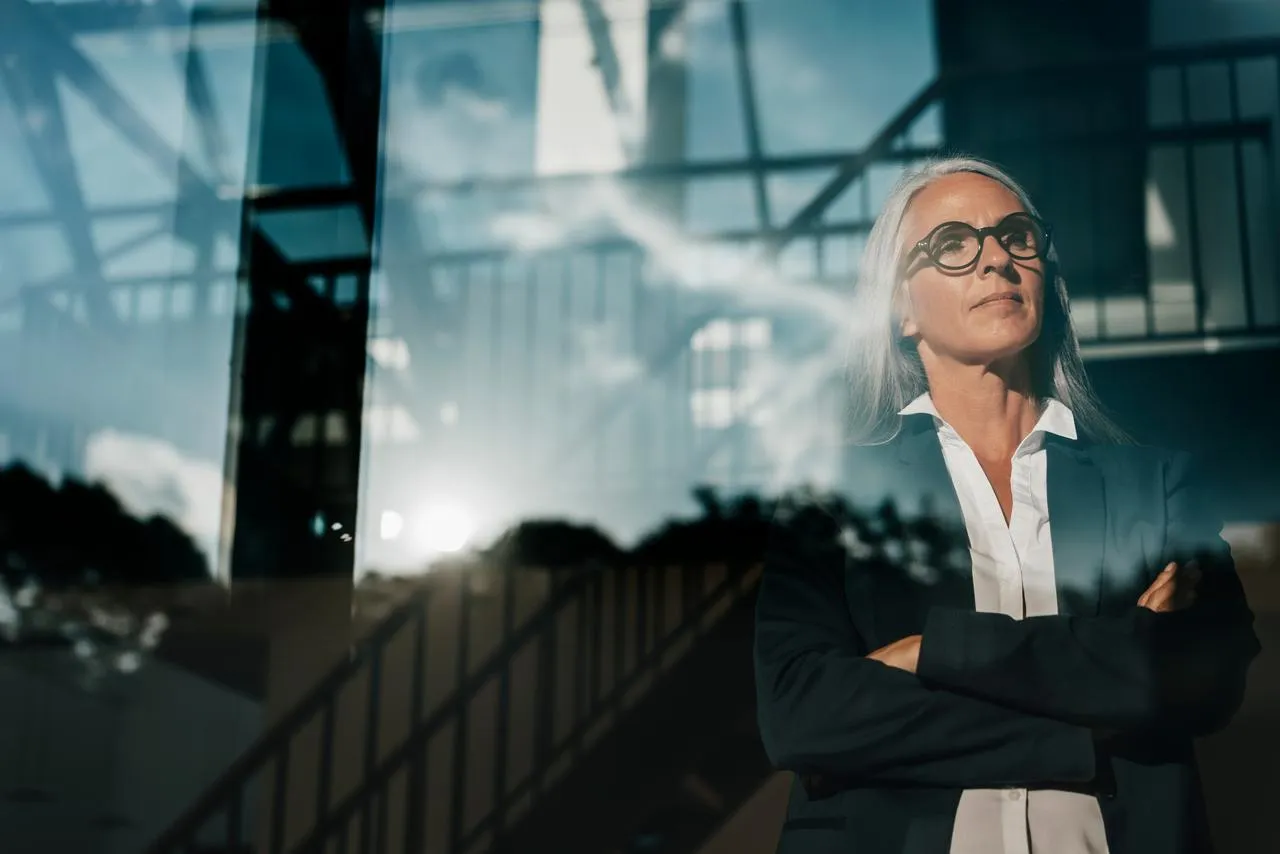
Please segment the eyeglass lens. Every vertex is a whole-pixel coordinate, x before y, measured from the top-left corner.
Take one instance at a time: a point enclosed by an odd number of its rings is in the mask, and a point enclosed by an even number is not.
[[[1029,216],[1015,214],[1006,218],[997,225],[989,229],[979,230],[966,223],[950,223],[937,230],[929,240],[927,253],[938,266],[953,268],[964,268],[976,261],[981,251],[981,244],[985,234],[993,234],[1000,244],[1012,257],[1022,260],[1029,260],[1038,256],[1044,247],[1045,237],[1042,227]]]

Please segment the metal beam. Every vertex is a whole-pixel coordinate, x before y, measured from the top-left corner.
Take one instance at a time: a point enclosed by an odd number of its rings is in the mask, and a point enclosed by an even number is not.
[[[765,250],[767,256],[774,257],[799,234],[815,225],[825,214],[827,210],[854,181],[863,175],[869,166],[892,155],[898,140],[936,99],[941,88],[939,82],[935,81],[925,87],[887,124],[865,148],[848,158],[838,167],[834,176],[775,234],[766,240]]]
[[[102,330],[114,330],[117,325],[117,316],[109,300],[102,274],[102,265],[92,233],[91,223],[54,78],[49,69],[33,52],[31,46],[9,35],[3,39],[3,51],[11,61],[0,63],[0,78],[14,103],[33,163],[50,197],[53,216],[61,226],[69,247],[75,276],[90,316]]]
[[[484,191],[503,191],[601,181],[632,182],[678,178],[688,179],[751,174],[755,165],[750,159],[734,158],[667,164],[653,164],[607,173],[566,173],[543,175],[484,176],[450,181],[421,181],[401,176],[387,182],[381,197],[386,201],[403,201],[427,193],[454,194]],[[1141,146],[1268,138],[1271,126],[1264,120],[1243,120],[1236,122],[1200,122],[1183,126],[1153,128],[1141,133],[1103,133],[1087,131],[1004,140],[1009,145],[1032,144],[1044,148],[1080,146]],[[357,193],[351,185],[330,185],[301,187],[249,186],[243,196],[255,202],[259,212],[309,206],[328,206],[356,203]],[[840,151],[762,158],[758,165],[766,173],[819,170],[840,167],[863,156],[863,151]],[[883,151],[876,163],[910,162],[941,154],[945,149],[934,146],[895,145]],[[165,211],[169,203],[129,203],[98,206],[90,211],[94,217],[128,217]],[[0,227],[48,222],[54,219],[47,213],[0,213]],[[221,206],[241,204],[240,196],[218,198],[207,203]]]
[[[26,0],[10,0],[17,13],[17,29],[26,32],[29,40],[32,34],[39,34],[42,45],[41,60],[82,93],[89,104],[163,173],[177,167],[179,191],[193,196],[197,202],[215,204],[220,201],[218,195],[190,165],[180,152],[172,148],[134,107],[78,48],[69,32],[59,24],[47,4],[34,4]]]
[[[747,148],[750,161],[756,210],[760,227],[766,231],[772,230],[772,223],[766,173],[763,164],[764,157],[753,72],[750,60],[748,25],[744,0],[731,0],[729,8],[731,29],[733,38],[736,69],[739,87]]]
[[[233,171],[226,134],[219,117],[206,67],[199,48],[200,28],[191,25],[186,29],[184,46],[174,57],[184,84],[185,125],[194,124],[195,134],[216,186],[228,186]],[[175,236],[186,241],[195,251],[195,270],[207,275],[214,271],[218,231],[228,233],[235,216],[230,210],[210,206],[206,195],[202,205],[185,204],[180,197],[172,219],[172,231]],[[175,16],[194,16],[199,10],[185,10],[179,0],[161,0],[153,8]],[[209,290],[201,286],[194,308],[196,315],[206,315],[210,308]]]
[[[176,59],[185,84],[185,102],[196,123],[197,130],[204,154],[218,180],[225,180],[231,171],[226,134],[219,120],[206,67],[197,47],[199,29],[191,25],[188,29],[185,49],[179,52]],[[178,0],[164,0],[151,7],[176,17],[195,16],[200,10],[185,10]]]

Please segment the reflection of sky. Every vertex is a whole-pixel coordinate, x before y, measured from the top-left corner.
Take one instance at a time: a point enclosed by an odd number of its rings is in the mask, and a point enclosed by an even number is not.
[[[753,66],[765,156],[855,150],[862,145],[934,75],[927,2],[855,3],[839,0],[748,3],[751,25],[750,59]],[[422,179],[453,180],[484,175],[510,176],[531,173],[534,153],[536,29],[532,21],[465,29],[392,33],[390,41],[387,147],[400,173]],[[726,5],[721,0],[690,3],[687,36],[675,50],[685,57],[688,73],[684,150],[689,161],[745,157],[747,145]],[[427,194],[418,203],[429,234],[445,249],[493,244],[492,219],[538,202],[517,191],[468,192],[444,196]],[[755,227],[749,178],[743,176],[696,180],[687,187],[685,215],[698,231]],[[779,213],[797,210],[826,176],[790,173],[770,176],[770,190]]]
[[[365,526],[385,512],[411,517],[423,494],[456,498],[484,523],[536,513],[606,519],[611,530],[632,534],[683,503],[698,466],[671,474],[659,498],[619,499],[608,486],[590,501],[549,487],[536,461],[565,459],[559,477],[592,456],[570,452],[576,437],[592,434],[617,478],[643,477],[644,460],[655,467],[680,464],[645,433],[679,434],[691,401],[679,392],[681,368],[649,362],[643,341],[673,334],[667,327],[633,335],[637,305],[669,305],[666,326],[707,311],[808,316],[788,343],[791,355],[765,353],[753,362],[748,382],[764,387],[789,386],[771,419],[756,430],[775,462],[800,464],[806,442],[831,440],[832,412],[821,393],[842,355],[825,344],[844,308],[838,295],[758,269],[746,269],[740,250],[709,259],[686,233],[758,228],[749,176],[730,176],[690,181],[680,213],[646,207],[641,188],[606,181],[574,189],[429,192],[418,197],[413,237],[446,251],[500,246],[535,247],[615,233],[644,248],[653,279],[637,285],[624,262],[614,273],[601,272],[603,289],[578,278],[576,259],[565,272],[532,259],[503,267],[514,275],[498,298],[484,264],[460,265],[475,338],[492,356],[469,349],[446,374],[468,373],[485,388],[458,403],[444,388],[458,384],[423,367],[417,381],[429,388],[417,411],[430,420],[437,411],[450,413],[451,424],[419,424],[440,459],[423,467],[407,490],[396,453],[373,451],[366,464],[371,486]],[[854,149],[863,144],[933,76],[926,2],[875,4],[804,0],[797,3],[750,3],[751,48],[766,157]],[[392,33],[389,58],[388,175],[428,181],[532,172],[538,104],[529,69],[536,63],[537,32],[530,21],[464,31]],[[692,2],[685,38],[663,40],[661,51],[684,58],[688,72],[684,157],[694,161],[745,155],[745,137],[726,2]],[[770,176],[776,218],[791,216],[830,176],[826,171]],[[383,330],[410,338],[412,352],[430,342],[396,321],[396,301],[408,299],[393,280]],[[390,374],[375,374],[375,399],[394,407]],[[526,396],[542,402],[527,410],[512,402]],[[395,250],[384,219],[383,252]],[[543,32],[544,44],[568,37]],[[524,279],[542,283],[525,292]],[[834,214],[849,218],[844,204]]]
[[[0,91],[0,356],[19,368],[0,380],[1,424],[9,447],[45,468],[77,470],[77,443],[95,434],[93,470],[108,478],[133,465],[159,470],[120,481],[132,504],[152,512],[166,490],[214,490],[207,473],[220,471],[225,430],[239,210],[235,202],[249,162],[253,51],[245,24],[201,28],[194,41],[209,94],[209,116],[202,117],[186,96],[188,27],[85,35],[75,44],[124,100],[124,113],[149,129],[146,148],[118,128],[122,118],[60,76],[58,46],[26,33],[58,79],[58,102],[19,112]],[[387,38],[384,193],[399,199],[420,182],[529,173],[533,167],[538,32],[533,19],[465,26],[454,7],[452,26],[415,25],[407,13]],[[888,4],[834,0],[759,0],[750,4],[751,47],[766,156],[858,147],[932,75],[927,0]],[[382,225],[383,252],[418,257],[426,250],[528,240],[532,228],[548,235],[622,233],[648,247],[660,260],[662,288],[688,288],[693,305],[728,299],[734,264],[719,278],[691,274],[678,222],[646,214],[628,193],[612,190],[583,199],[577,195],[414,193],[408,205],[387,204]],[[684,148],[689,160],[743,156],[745,143],[725,2],[692,2],[686,39],[663,46],[689,63]],[[344,178],[339,150],[317,77],[297,48],[278,39],[268,53],[268,70],[281,92],[263,120],[295,142],[267,154],[251,175],[256,182],[292,185],[333,183]],[[585,302],[567,353],[598,373],[567,372],[566,383],[595,383],[641,397],[659,394],[631,343],[619,338],[621,304],[609,307],[602,321]],[[98,259],[74,264],[63,227],[79,215],[77,198],[49,198],[22,135],[25,127],[56,107],[65,118],[73,162]],[[679,215],[690,228],[714,230],[756,226],[748,178],[693,182]],[[301,220],[273,226],[293,258],[334,251],[334,233],[354,226],[315,227]],[[27,318],[27,341],[19,348],[13,315],[24,288],[43,289],[64,331],[44,334]],[[112,332],[91,321],[84,308],[85,270],[102,269],[123,328]],[[792,213],[824,177],[812,174],[770,178],[776,217]],[[211,496],[189,497],[171,512],[190,526],[211,526]],[[208,190],[179,194],[179,157]],[[420,402],[418,410],[458,412],[456,402]],[[391,312],[406,283],[390,283]],[[418,5],[393,3],[391,18]],[[413,363],[430,363],[430,354],[417,350]],[[391,396],[379,378],[373,397]],[[779,283],[759,281],[764,294]],[[494,443],[511,437],[490,431]]]
[[[675,328],[703,316],[772,317],[772,344],[746,371],[757,388],[779,389],[772,415],[755,426],[775,468],[794,457],[802,435],[822,438],[830,419],[811,394],[833,371],[833,330],[841,324],[844,294],[750,266],[739,251],[705,252],[689,234],[759,227],[749,175],[697,179],[655,201],[629,184],[606,181],[577,189],[440,190],[430,183],[532,173],[537,139],[539,40],[571,37],[539,31],[534,4],[403,2],[388,11],[381,256],[399,264],[377,280],[379,352],[405,354],[372,374],[370,424],[379,442],[417,433],[425,444],[417,458],[377,443],[365,462],[374,528],[383,504],[408,514],[425,501],[458,501],[477,517],[556,512],[644,525],[678,505],[697,470],[686,470],[643,512],[609,516],[608,503],[553,493],[529,460],[555,457],[610,399],[637,401],[638,417],[600,428],[604,463],[618,480],[684,428],[690,403],[680,362],[663,365],[655,354]],[[26,71],[54,75],[58,103],[19,104],[0,83],[0,365],[0,448],[48,470],[85,470],[113,481],[138,512],[164,510],[168,494],[185,496],[167,510],[209,543],[215,531],[225,437],[241,193],[246,181],[294,186],[342,182],[346,171],[318,76],[298,48],[276,33],[265,66],[277,93],[262,121],[282,145],[259,158],[250,137],[255,55],[251,22],[185,27],[192,0],[129,8],[128,13],[165,26],[82,35],[74,45],[121,100],[118,104],[71,84],[62,43],[33,30],[17,34],[35,61]],[[762,144],[766,158],[857,149],[934,76],[929,0],[754,0],[747,5]],[[663,39],[661,54],[687,63],[687,102],[653,105],[683,112],[683,138],[662,148],[694,162],[747,156],[727,4],[723,0],[692,0],[684,34]],[[1158,0],[1152,10],[1152,42],[1174,44],[1280,30],[1280,19],[1267,3]],[[351,210],[335,209],[269,218],[264,228],[287,255],[296,259],[346,254],[364,245]],[[77,191],[51,193],[41,174],[26,133],[49,128],[56,109],[65,122]],[[793,215],[829,177],[829,170],[776,173],[766,179],[775,225]],[[532,250],[602,235],[622,236],[645,256],[566,259],[532,254]],[[491,247],[522,249],[500,264],[429,268],[429,253]],[[88,208],[93,259],[71,255],[81,203]],[[783,261],[796,277],[812,268],[813,245],[800,241]],[[867,181],[872,210],[895,175],[877,168]],[[104,287],[119,327],[102,323],[90,289]],[[839,222],[862,216],[851,192],[829,212]],[[449,447],[468,453],[446,467],[435,458]],[[858,246],[850,243],[839,275],[844,283]],[[1245,107],[1260,89],[1242,72]],[[192,79],[207,87],[207,103],[192,99]],[[919,129],[937,135],[936,115]],[[217,4],[251,9],[253,0]]]

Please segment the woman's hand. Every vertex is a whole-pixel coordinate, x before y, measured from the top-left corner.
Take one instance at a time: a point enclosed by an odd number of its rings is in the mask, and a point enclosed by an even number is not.
[[[1183,609],[1194,603],[1196,596],[1196,587],[1201,577],[1201,572],[1194,562],[1189,563],[1184,567],[1179,567],[1177,563],[1171,562],[1162,571],[1139,599],[1137,604],[1154,612],[1169,612]]]
[[[871,652],[866,657],[913,674],[916,672],[922,636],[918,635],[910,635]]]

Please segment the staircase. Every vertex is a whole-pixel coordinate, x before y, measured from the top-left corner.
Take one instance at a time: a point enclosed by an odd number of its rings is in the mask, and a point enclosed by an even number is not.
[[[475,566],[442,574],[394,610],[153,844],[147,852],[256,852],[399,851],[629,850],[634,837],[657,833],[672,839],[713,828],[768,772],[753,727],[749,648],[752,604],[759,568],[718,566],[696,568],[646,567],[578,572],[564,578],[512,570],[499,574]],[[758,763],[716,763],[717,752],[741,751]],[[696,743],[669,739],[677,729]]]
[[[512,854],[525,851],[554,851],[569,854],[615,851],[693,851],[771,772],[756,730],[750,638],[752,634],[754,591],[758,570],[740,579],[742,594],[724,602],[728,610],[660,680],[650,691],[637,683],[638,701],[569,769],[539,806],[497,836],[491,851]],[[650,654],[655,662],[678,655],[691,638],[671,633]],[[690,618],[699,623],[716,618],[708,608],[702,608]]]

